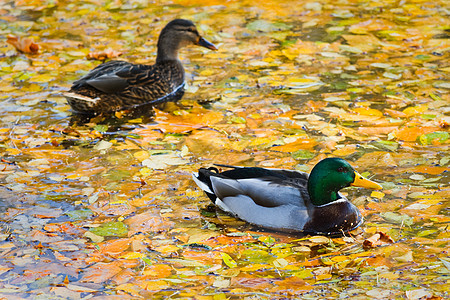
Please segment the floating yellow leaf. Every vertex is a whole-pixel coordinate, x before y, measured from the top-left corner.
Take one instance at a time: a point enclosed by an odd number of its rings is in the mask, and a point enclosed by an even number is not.
[[[163,280],[158,280],[156,281],[146,281],[139,283],[139,286],[147,290],[152,291],[159,291],[167,288],[171,286],[165,281]]]
[[[240,270],[246,272],[250,272],[265,269],[269,269],[273,268],[273,266],[265,264],[250,264],[244,267],[240,268]]]
[[[176,252],[179,250],[179,247],[178,247],[174,245],[162,245],[164,246],[159,246],[152,249],[161,253],[166,254]]]
[[[6,151],[11,155],[17,155],[21,153],[21,150],[20,150],[16,148],[7,148]]]
[[[427,106],[423,105],[419,105],[421,106],[417,106],[409,107],[403,110],[403,112],[407,117],[411,117],[411,116],[419,114],[424,112],[428,109]]]
[[[133,155],[135,158],[142,162],[144,160],[148,158],[149,158],[150,155],[148,151],[140,150],[142,151],[135,152]]]
[[[401,256],[393,258],[397,261],[400,262],[410,262],[414,261],[412,251],[408,251],[408,252]]]
[[[319,281],[324,280],[328,280],[332,278],[332,274],[320,274],[316,276],[316,280]]]
[[[233,268],[237,267],[237,263],[231,258],[231,256],[226,253],[222,252],[221,253],[221,254],[223,261],[228,267]]]
[[[124,283],[126,284],[122,284],[116,287],[116,291],[117,290],[123,291],[131,295],[136,297],[140,297],[139,293],[141,289],[137,286],[133,284],[129,283]]]
[[[51,81],[55,79],[55,76],[51,74],[42,74],[34,76],[29,80],[31,81],[39,83],[45,83]]]
[[[382,198],[386,195],[382,192],[376,191],[372,191],[371,196],[372,197],[380,199],[384,199]]]
[[[365,107],[359,107],[361,108],[357,108],[353,109],[353,111],[361,115],[372,116],[376,116],[381,117],[383,116],[382,112],[376,109],[369,108]]]
[[[120,258],[127,259],[139,259],[144,257],[146,256],[142,253],[138,252],[126,252],[126,253],[120,256]]]

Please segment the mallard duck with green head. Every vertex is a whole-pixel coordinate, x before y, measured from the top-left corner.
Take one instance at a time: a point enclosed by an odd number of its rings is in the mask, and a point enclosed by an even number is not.
[[[115,60],[104,63],[96,67],[83,77],[75,82],[69,91],[64,94],[73,110],[80,113],[94,114],[134,108],[144,105],[154,105],[165,102],[180,100],[184,93],[185,77],[184,69],[178,57],[179,48],[189,45],[196,45],[217,51],[217,47],[200,36],[193,22],[182,19],[175,19],[167,24],[161,32],[158,40],[156,61],[155,65],[133,64],[128,62]]]
[[[255,225],[272,230],[291,232],[299,232],[313,234],[335,234],[350,231],[358,227],[362,222],[362,217],[357,207],[338,191],[349,186],[364,187],[374,189],[381,189],[381,185],[363,177],[345,160],[338,158],[326,158],[315,165],[310,174],[297,171],[251,167],[236,167],[221,165],[216,166],[232,168],[221,173],[215,168],[201,168],[197,174],[193,174],[193,179],[212,201],[216,206],[238,218]]]

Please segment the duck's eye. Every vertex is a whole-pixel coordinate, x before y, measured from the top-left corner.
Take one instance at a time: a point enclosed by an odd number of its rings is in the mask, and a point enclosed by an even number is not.
[[[336,170],[341,173],[346,172],[346,169],[344,167],[340,167]]]
[[[196,33],[196,29],[192,28],[187,28],[186,30],[193,33]]]

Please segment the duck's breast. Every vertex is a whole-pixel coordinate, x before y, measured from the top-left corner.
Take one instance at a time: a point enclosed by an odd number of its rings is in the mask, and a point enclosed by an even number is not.
[[[309,221],[305,226],[305,231],[313,233],[340,233],[352,230],[358,227],[363,221],[362,217],[357,207],[351,203],[345,198],[343,198],[336,201],[320,206],[316,206],[311,212],[311,217]]]

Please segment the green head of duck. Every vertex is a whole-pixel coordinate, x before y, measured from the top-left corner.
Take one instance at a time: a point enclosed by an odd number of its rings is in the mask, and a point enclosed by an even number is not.
[[[308,190],[312,204],[318,206],[327,204],[335,201],[340,198],[338,194],[340,189],[350,186],[354,186],[375,189],[381,189],[382,187],[377,183],[365,178],[355,171],[353,167],[346,161],[340,158],[326,158],[317,164],[310,173],[308,181]]]

